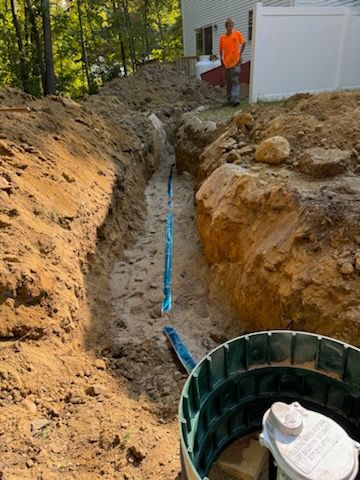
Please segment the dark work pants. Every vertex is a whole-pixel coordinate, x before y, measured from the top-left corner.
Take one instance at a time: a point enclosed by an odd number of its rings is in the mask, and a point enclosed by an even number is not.
[[[225,69],[225,76],[227,92],[227,100],[228,104],[232,104],[232,105],[240,103],[240,72],[241,68],[239,64],[232,68]]]

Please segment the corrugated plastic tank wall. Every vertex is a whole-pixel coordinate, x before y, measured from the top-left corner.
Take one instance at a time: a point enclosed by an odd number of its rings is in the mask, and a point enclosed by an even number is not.
[[[325,414],[341,425],[353,439],[359,441],[360,437],[360,350],[333,339],[303,332],[279,331],[269,331],[250,334],[234,339],[220,346],[203,359],[193,370],[184,387],[179,406],[179,421],[184,480],[200,480],[205,478],[215,460],[227,446],[237,439],[251,432],[260,431],[263,414],[276,401],[290,403],[297,401],[306,408]]]

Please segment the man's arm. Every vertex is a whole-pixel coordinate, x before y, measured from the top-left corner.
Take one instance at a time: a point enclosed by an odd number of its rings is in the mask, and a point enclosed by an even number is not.
[[[246,46],[246,41],[244,41],[241,46],[240,53],[241,56]]]
[[[240,62],[244,50],[246,46],[246,42],[245,38],[241,32],[239,30],[238,32],[238,38],[240,46]]]
[[[224,68],[223,57],[223,51],[222,40],[220,37],[219,42],[219,53],[221,64]]]

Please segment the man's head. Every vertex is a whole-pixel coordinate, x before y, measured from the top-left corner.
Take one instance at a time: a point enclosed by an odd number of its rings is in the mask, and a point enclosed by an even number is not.
[[[225,26],[227,33],[228,34],[230,35],[232,32],[234,25],[234,21],[233,23],[232,17],[231,19],[230,17],[226,19]]]

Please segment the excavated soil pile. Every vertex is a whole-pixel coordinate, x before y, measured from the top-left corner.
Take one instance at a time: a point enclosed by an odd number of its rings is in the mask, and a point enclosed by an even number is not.
[[[0,91],[0,107],[30,107],[30,113],[0,113],[0,299],[0,476],[3,480],[24,479],[148,479],[175,478],[179,470],[178,437],[174,415],[177,399],[173,398],[164,407],[156,406],[152,414],[151,398],[142,397],[141,382],[132,389],[130,372],[127,383],[120,373],[135,370],[129,366],[140,361],[133,357],[131,344],[123,346],[127,361],[114,365],[117,359],[106,357],[104,348],[106,332],[99,316],[106,318],[108,297],[104,294],[105,279],[115,258],[120,256],[126,246],[133,243],[144,224],[146,209],[144,191],[148,180],[160,162],[160,137],[148,116],[154,103],[159,116],[175,121],[177,111],[182,112],[200,102],[222,101],[222,94],[201,83],[180,76],[169,66],[154,65],[143,69],[132,78],[117,80],[106,86],[98,96],[90,97],[80,104],[68,99],[55,97],[39,100],[12,89]],[[175,365],[174,360],[162,338],[163,350],[149,355],[142,349],[141,366],[151,364],[148,370],[162,368],[163,361]],[[185,377],[174,365],[172,375],[177,376],[177,393]],[[154,402],[170,392],[153,394]],[[163,222],[156,227],[163,237]],[[146,372],[138,368],[132,378]],[[114,376],[110,369],[115,365],[117,370]],[[163,258],[159,250],[159,260],[163,265]]]
[[[145,116],[137,115],[136,132],[120,125],[108,124],[100,117],[73,101],[56,97],[44,100],[35,100],[19,92],[7,89],[1,93],[2,105],[25,105],[31,108],[31,114],[12,113],[2,114],[0,147],[1,163],[0,191],[1,197],[1,247],[2,252],[0,289],[1,295],[0,336],[4,338],[38,338],[46,334],[54,334],[60,337],[74,329],[79,319],[79,309],[83,306],[85,293],[83,277],[107,216],[127,189],[132,189],[131,195],[142,192],[146,179],[155,168],[158,147],[155,132],[151,123]],[[134,230],[139,224],[140,205],[136,212],[122,212],[126,215],[134,214]],[[120,225],[119,230],[128,228]],[[139,185],[133,178],[139,178]]]
[[[217,130],[217,139],[199,155],[196,170],[198,181],[197,200],[197,223],[215,281],[224,287],[232,305],[237,309],[242,323],[250,330],[273,328],[286,328],[299,329],[330,335],[356,345],[360,344],[360,307],[358,294],[360,287],[360,92],[355,92],[294,96],[282,105],[265,107],[255,106],[237,114],[224,132]],[[191,152],[192,140],[186,130],[189,120],[185,119],[178,140],[182,147],[188,142]],[[209,121],[202,121],[207,132]],[[180,157],[180,170],[183,164]]]
[[[195,79],[190,81],[188,77],[179,74],[173,66],[164,64],[155,63],[138,69],[136,76],[136,82],[134,82],[134,77],[126,77],[114,80],[105,85],[101,90],[101,97],[105,96],[114,101],[118,112],[121,107],[126,111],[127,108],[158,113],[163,114],[167,117],[174,114],[175,110],[189,110],[189,106],[194,108],[203,104],[224,102],[223,91],[220,87],[213,87],[207,83]],[[91,104],[99,105],[98,96],[93,96],[89,98]],[[108,104],[110,107],[111,103],[109,100]]]

